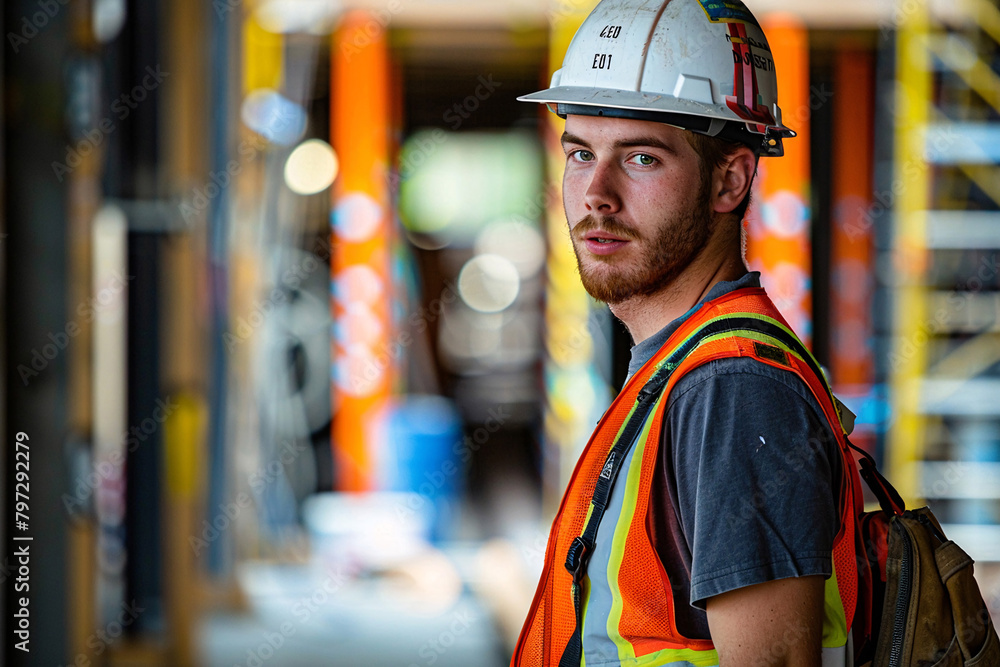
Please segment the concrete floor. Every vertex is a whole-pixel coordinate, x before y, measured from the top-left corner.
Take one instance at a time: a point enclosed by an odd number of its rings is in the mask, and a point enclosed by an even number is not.
[[[428,605],[422,609],[416,597],[395,594],[393,585],[383,579],[350,579],[304,566],[258,565],[241,577],[250,603],[249,613],[215,613],[205,618],[199,628],[199,651],[204,667],[259,667],[270,664],[291,667],[337,666],[352,667],[490,667],[506,665],[510,662],[489,611],[471,594],[462,588],[457,596],[430,596]]]

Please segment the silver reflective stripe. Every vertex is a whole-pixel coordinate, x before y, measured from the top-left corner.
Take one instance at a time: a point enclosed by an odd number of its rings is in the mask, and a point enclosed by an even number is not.
[[[822,649],[822,667],[853,667],[853,634],[852,631],[848,633],[847,645],[839,647],[825,648]]]
[[[590,584],[590,592],[582,632],[583,654],[586,665],[620,664],[617,646],[607,634],[607,619],[611,616],[612,594],[607,575],[607,571],[610,560],[615,527],[622,513],[627,475],[636,450],[635,441],[629,451],[619,470],[619,475],[612,490],[608,506],[596,535],[594,552],[588,564],[588,576]],[[643,431],[641,428],[635,438],[640,437]]]
[[[835,647],[831,648],[822,648],[822,667],[849,667],[847,660],[847,651],[846,647]]]

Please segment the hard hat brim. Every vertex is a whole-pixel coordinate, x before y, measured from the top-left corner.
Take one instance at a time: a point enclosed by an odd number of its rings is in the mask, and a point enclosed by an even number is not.
[[[568,104],[607,108],[626,109],[643,112],[661,112],[722,120],[736,123],[755,124],[754,122],[740,116],[724,105],[708,104],[666,95],[651,94],[633,91],[571,86],[556,86],[551,88],[518,97],[517,101],[548,104]],[[796,136],[795,132],[779,122],[778,124],[767,124],[768,133],[783,138],[788,138]]]

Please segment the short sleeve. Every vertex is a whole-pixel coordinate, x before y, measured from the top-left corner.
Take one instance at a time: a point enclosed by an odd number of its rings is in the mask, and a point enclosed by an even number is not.
[[[675,508],[690,558],[690,604],[704,610],[707,598],[735,589],[782,578],[813,575],[832,575],[831,547],[839,525],[837,493],[841,466],[838,445],[813,395],[797,375],[748,358],[714,360],[688,373],[671,392],[666,410],[667,463],[676,486]]]

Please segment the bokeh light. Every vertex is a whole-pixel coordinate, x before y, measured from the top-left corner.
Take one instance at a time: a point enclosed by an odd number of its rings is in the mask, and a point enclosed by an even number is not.
[[[529,278],[538,274],[544,264],[546,248],[544,240],[537,228],[522,219],[510,219],[487,225],[477,237],[474,247],[477,253],[498,255],[513,263],[522,279]]]
[[[285,164],[284,174],[285,182],[292,191],[302,195],[306,195],[318,193],[330,187],[336,178],[339,166],[336,154],[328,143],[320,139],[310,139],[297,146],[289,156]]]
[[[518,295],[520,280],[517,268],[510,260],[495,254],[482,254],[474,257],[465,264],[459,274],[458,285],[459,293],[464,302],[474,310],[485,313],[492,313],[502,311],[512,304]]]

